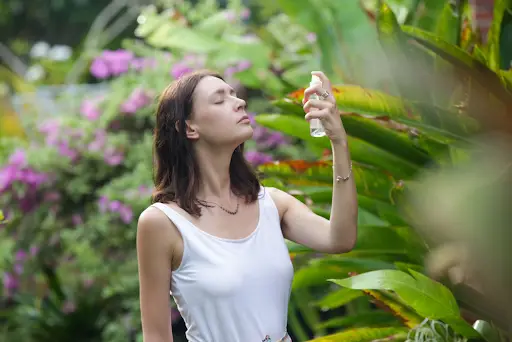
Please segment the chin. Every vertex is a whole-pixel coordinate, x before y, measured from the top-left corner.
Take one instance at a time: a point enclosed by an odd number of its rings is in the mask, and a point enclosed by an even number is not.
[[[254,131],[253,130],[252,126],[248,125],[242,128],[238,128],[237,130],[236,139],[236,143],[235,141],[236,146],[246,142],[248,140],[252,139]]]

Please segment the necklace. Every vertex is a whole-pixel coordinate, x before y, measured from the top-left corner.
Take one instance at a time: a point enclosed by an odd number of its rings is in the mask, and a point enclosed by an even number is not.
[[[220,208],[222,210],[231,215],[235,215],[238,213],[239,207],[239,201],[237,197],[237,202],[236,209],[233,211],[227,209],[221,205],[216,203],[202,200],[197,200],[197,201],[200,205],[208,208],[212,208],[216,206]]]

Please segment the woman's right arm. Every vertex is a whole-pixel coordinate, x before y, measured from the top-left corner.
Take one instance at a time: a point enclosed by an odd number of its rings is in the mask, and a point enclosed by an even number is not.
[[[170,286],[172,251],[172,244],[175,240],[173,223],[159,210],[155,208],[148,208],[139,216],[137,232],[137,250],[141,317],[144,342],[173,342],[171,321]]]

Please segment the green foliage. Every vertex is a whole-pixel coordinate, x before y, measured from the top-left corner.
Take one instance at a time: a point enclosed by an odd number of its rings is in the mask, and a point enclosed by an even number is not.
[[[511,7],[503,2],[498,4],[488,43],[484,46],[467,40],[478,35],[465,26],[462,19],[467,18],[467,7],[432,2],[431,13],[443,14],[432,24],[433,17],[415,18],[412,11],[401,20],[396,19],[396,8],[382,1],[375,14],[375,28],[389,67],[375,78],[388,77],[385,88],[381,82],[372,82],[378,86],[369,88],[364,85],[373,84],[361,75],[349,80],[352,84],[336,85],[333,90],[349,138],[348,143],[354,165],[354,176],[358,190],[360,213],[376,215],[382,221],[380,226],[359,225],[358,245],[354,250],[339,257],[314,256],[306,249],[290,244],[290,249],[301,267],[296,273],[293,290],[302,292],[308,289],[314,293],[331,290],[324,282],[329,279],[352,290],[330,292],[320,301],[321,307],[329,311],[342,306],[356,317],[367,317],[368,308],[358,309],[355,303],[366,296],[378,307],[389,310],[407,326],[414,329],[409,336],[409,340],[420,341],[438,334],[441,340],[483,338],[461,316],[454,296],[449,289],[421,274],[427,250],[426,243],[413,228],[414,217],[410,217],[407,203],[403,203],[404,189],[412,190],[417,177],[430,166],[444,167],[466,159],[472,146],[471,139],[482,131],[482,121],[487,128],[507,122],[510,109],[511,94],[507,71],[499,69],[499,47],[494,46],[502,39],[498,29],[504,19],[503,8]],[[301,119],[303,87],[273,102],[281,113],[260,115],[255,119],[261,124],[302,140],[322,161],[296,160],[263,165],[259,168],[267,178],[268,184],[277,184],[311,206],[314,211],[328,214],[332,179],[329,158],[322,153],[330,145],[327,139],[309,137],[307,124]],[[326,48],[322,66],[323,70],[333,70],[332,65],[340,66],[342,71],[344,64],[333,58],[338,45],[334,44]],[[481,118],[482,108],[493,108],[493,118]],[[322,27],[310,26],[319,34],[327,36]],[[298,9],[284,7],[289,14]],[[324,340],[336,340],[335,333]],[[427,320],[420,326],[423,319],[437,320],[432,324]],[[359,274],[345,280],[346,274]],[[464,310],[470,309],[462,302]],[[303,14],[302,21],[310,14]]]

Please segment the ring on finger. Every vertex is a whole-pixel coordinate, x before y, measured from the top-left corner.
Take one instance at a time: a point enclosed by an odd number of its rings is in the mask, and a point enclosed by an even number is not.
[[[324,90],[323,91],[319,96],[322,100],[326,100],[330,95],[330,93],[328,91]]]

